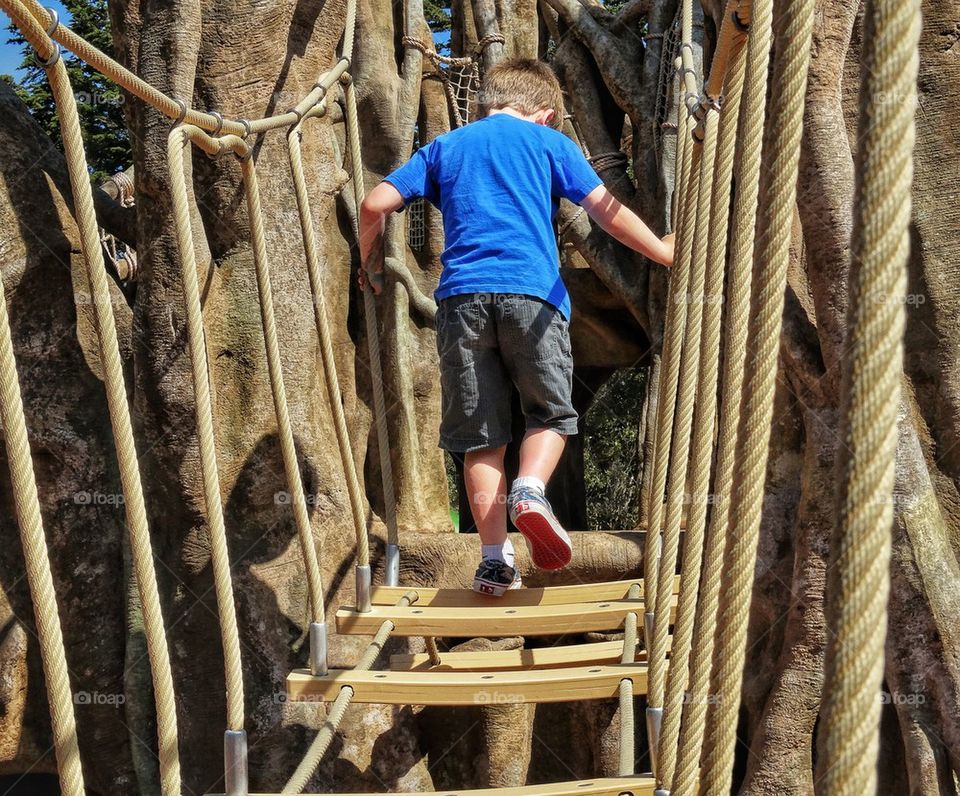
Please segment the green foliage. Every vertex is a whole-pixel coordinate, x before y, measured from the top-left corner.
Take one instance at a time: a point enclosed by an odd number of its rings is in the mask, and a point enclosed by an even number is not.
[[[589,529],[630,529],[636,526],[639,516],[639,486],[640,441],[638,434],[645,392],[646,370],[619,370],[600,390],[584,421],[585,466],[584,473]]]
[[[424,15],[431,29],[434,34],[451,30],[451,5],[450,0],[424,0]]]
[[[75,94],[92,180],[99,181],[128,167],[131,161],[130,141],[122,111],[124,97],[117,86],[72,55],[65,53],[64,58]],[[16,29],[11,27],[12,36],[7,42],[21,45],[24,56],[21,66],[23,76],[15,86],[18,94],[44,130],[58,145],[62,144],[56,110],[44,70],[35,61],[33,51]],[[109,55],[113,55],[107,0],[65,0],[64,4],[71,16],[70,28],[75,32]]]

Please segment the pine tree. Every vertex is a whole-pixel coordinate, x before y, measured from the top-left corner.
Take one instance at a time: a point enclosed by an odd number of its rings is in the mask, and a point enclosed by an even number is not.
[[[131,162],[130,144],[122,107],[125,97],[116,85],[72,55],[65,52],[64,58],[75,94],[92,180],[99,181],[128,167]],[[44,70],[36,62],[33,49],[13,27],[9,42],[22,45],[24,56],[21,66],[22,79],[15,83],[17,92],[44,130],[58,145],[62,144],[55,106]],[[64,0],[63,4],[69,12],[71,29],[108,55],[113,55],[107,0]]]

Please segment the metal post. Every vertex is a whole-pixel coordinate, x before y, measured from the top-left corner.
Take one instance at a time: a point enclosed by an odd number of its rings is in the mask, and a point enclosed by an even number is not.
[[[226,796],[248,796],[249,791],[248,776],[247,737],[245,730],[226,730],[224,738],[225,787]]]
[[[648,745],[652,771],[656,776],[658,765],[657,757],[663,712],[663,708],[652,708],[648,707],[646,710],[646,721],[648,740]]]
[[[328,672],[328,644],[326,622],[311,622],[310,627],[310,634],[309,638],[310,648],[310,668],[313,676],[325,676]]]
[[[358,565],[356,568],[356,610],[360,612],[369,612],[371,609],[371,570],[369,565]]]
[[[386,549],[386,555],[384,579],[385,586],[399,586],[400,555],[400,549],[398,544],[387,544]]]

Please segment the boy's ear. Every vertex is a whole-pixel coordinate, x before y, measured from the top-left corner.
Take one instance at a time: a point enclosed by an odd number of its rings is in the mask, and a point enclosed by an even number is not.
[[[545,108],[537,111],[534,115],[535,123],[547,126],[551,126],[556,114],[555,110],[551,108]]]

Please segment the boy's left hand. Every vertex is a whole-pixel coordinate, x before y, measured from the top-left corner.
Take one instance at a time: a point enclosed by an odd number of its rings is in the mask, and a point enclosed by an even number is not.
[[[383,289],[384,281],[384,275],[382,270],[374,271],[368,271],[360,267],[358,274],[358,283],[361,291],[365,290],[368,284],[372,288],[374,295],[380,295]]]

